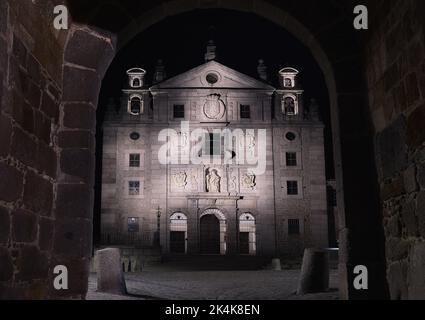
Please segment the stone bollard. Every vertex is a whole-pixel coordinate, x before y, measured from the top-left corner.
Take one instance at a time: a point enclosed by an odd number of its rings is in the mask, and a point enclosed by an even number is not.
[[[97,291],[123,295],[127,293],[124,275],[122,270],[120,249],[116,248],[107,248],[105,249],[99,250],[96,252],[97,258]]]
[[[310,293],[326,292],[329,288],[329,260],[328,251],[320,249],[310,248],[304,250],[304,254],[301,271],[298,287],[297,294],[302,295]]]
[[[276,258],[272,259],[272,270],[276,271],[280,271],[282,270],[281,267],[281,263],[280,259]]]

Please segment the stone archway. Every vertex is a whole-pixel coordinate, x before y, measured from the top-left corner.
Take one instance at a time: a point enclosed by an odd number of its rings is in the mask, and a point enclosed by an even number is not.
[[[337,186],[338,211],[340,221],[339,232],[341,241],[340,252],[340,287],[341,297],[348,298],[352,284],[348,281],[355,264],[368,264],[371,260],[372,274],[379,274],[385,268],[385,264],[380,255],[374,256],[379,248],[370,248],[361,243],[362,237],[355,238],[355,234],[360,230],[352,231],[351,227],[357,227],[361,221],[367,223],[370,219],[370,208],[360,206],[368,201],[359,202],[351,193],[343,193],[344,187],[349,192],[349,187],[363,184],[361,178],[374,175],[364,170],[359,174],[353,175],[350,160],[352,151],[365,150],[365,144],[371,148],[365,132],[365,119],[356,118],[363,133],[359,134],[353,121],[340,117],[340,108],[348,114],[354,100],[364,105],[364,91],[360,91],[361,84],[353,88],[348,88],[343,80],[337,85],[336,76],[349,72],[353,72],[352,65],[353,53],[347,53],[347,60],[336,69],[314,34],[293,17],[281,8],[260,0],[243,3],[238,1],[214,2],[202,5],[182,0],[177,0],[156,7],[152,10],[140,15],[139,23],[131,24],[117,35],[117,43],[113,34],[101,34],[97,31],[90,30],[87,26],[82,27],[74,26],[70,34],[65,52],[65,59],[64,78],[81,77],[83,81],[73,81],[73,85],[69,88],[64,88],[64,97],[68,97],[68,91],[71,96],[77,92],[87,93],[87,84],[98,83],[89,91],[96,97],[88,97],[94,102],[98,94],[100,80],[113,57],[113,49],[110,55],[106,54],[96,57],[105,48],[105,42],[115,49],[123,45],[136,34],[159,22],[168,16],[197,9],[220,8],[253,13],[263,17],[283,27],[309,48],[322,70],[329,90],[334,150],[334,158]],[[377,200],[376,190],[364,189],[361,195],[372,202]],[[74,50],[84,44],[90,43],[94,46],[93,50],[86,51]],[[368,234],[373,238],[376,234],[376,225],[370,227]],[[340,133],[340,127],[346,120],[350,125],[344,126],[344,132]],[[361,163],[373,172],[373,165]],[[376,286],[378,296],[382,287],[378,282]],[[361,138],[357,140],[352,140],[352,132]],[[85,101],[84,103],[92,107],[97,104]],[[78,58],[75,52],[80,52],[81,56]],[[373,160],[367,160],[367,153],[365,153],[365,162]],[[360,221],[354,223],[354,217]],[[372,215],[379,215],[379,210]],[[97,69],[94,75],[90,72]],[[369,294],[375,290],[370,288]],[[70,61],[66,57],[73,57]],[[64,101],[65,106],[69,103]],[[342,162],[344,157],[344,167]]]
[[[199,217],[200,231],[199,237],[200,241],[200,252],[208,254],[216,254],[225,255],[227,250],[226,236],[227,230],[226,218],[222,211],[216,208],[212,208],[204,211]]]

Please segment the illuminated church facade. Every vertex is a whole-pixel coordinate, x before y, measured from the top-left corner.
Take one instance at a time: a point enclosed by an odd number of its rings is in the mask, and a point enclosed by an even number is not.
[[[298,82],[299,71],[293,68],[284,68],[279,71],[279,84],[276,89],[268,83],[265,65],[260,59],[257,78],[252,78],[215,61],[214,47],[210,44],[205,63],[191,70],[167,79],[163,65],[156,66],[152,84],[146,83],[146,70],[134,68],[127,71],[128,79],[119,108],[109,107],[103,124],[101,230],[103,244],[133,244],[139,247],[160,247],[162,254],[181,254],[250,255],[268,256],[279,255],[300,255],[305,247],[328,247],[328,225],[323,124],[320,119],[317,105],[313,102],[306,108],[303,99],[303,92]]]

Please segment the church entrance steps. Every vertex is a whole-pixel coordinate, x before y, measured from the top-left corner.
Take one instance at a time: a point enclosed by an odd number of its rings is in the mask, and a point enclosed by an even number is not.
[[[271,258],[251,256],[240,256],[234,255],[230,256],[216,255],[164,255],[162,264],[174,269],[184,271],[227,271],[238,270],[245,271],[260,270],[264,268],[270,260]]]

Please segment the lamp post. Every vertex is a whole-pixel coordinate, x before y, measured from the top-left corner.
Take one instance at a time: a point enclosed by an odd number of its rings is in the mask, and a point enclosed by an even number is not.
[[[161,209],[158,205],[157,212],[157,233],[156,242],[159,248],[160,246],[160,225]]]

